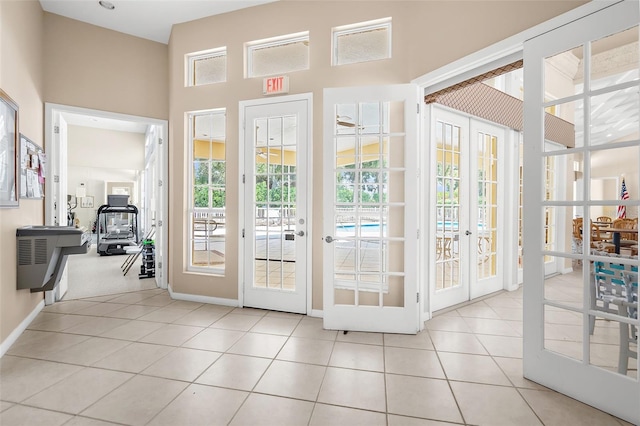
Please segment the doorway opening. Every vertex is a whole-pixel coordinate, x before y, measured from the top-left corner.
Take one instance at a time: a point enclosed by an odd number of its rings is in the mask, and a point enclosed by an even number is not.
[[[46,303],[52,303],[61,299],[82,298],[154,287],[167,288],[167,278],[163,263],[167,257],[166,236],[167,198],[166,176],[167,170],[167,121],[54,104],[45,104],[45,143],[47,148],[48,162],[45,207],[45,221],[47,225],[64,226],[68,225],[82,227],[93,236],[92,247],[88,254],[70,260],[64,276],[56,290],[45,295]],[[138,261],[124,275],[125,263],[129,256],[108,256],[97,259],[96,246],[99,226],[104,226],[97,219],[97,210],[107,203],[107,195],[125,195],[128,204],[135,205],[139,212],[139,239],[152,235],[155,245],[155,280],[142,280],[138,278]],[[95,286],[81,285],[78,280],[94,282]]]

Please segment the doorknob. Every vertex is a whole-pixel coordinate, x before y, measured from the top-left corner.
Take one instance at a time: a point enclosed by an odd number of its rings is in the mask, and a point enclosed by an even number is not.
[[[305,235],[304,231],[298,231],[300,232],[296,232],[296,236],[297,235],[301,237]]]
[[[465,236],[466,234],[467,236],[472,234],[472,232],[468,230],[466,230],[465,232]]]
[[[332,243],[334,240],[332,236],[327,236],[326,235],[325,240],[327,243]]]

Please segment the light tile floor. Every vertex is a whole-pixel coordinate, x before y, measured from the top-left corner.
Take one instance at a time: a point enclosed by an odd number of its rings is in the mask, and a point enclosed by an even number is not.
[[[532,383],[522,377],[521,292],[504,293],[443,314],[426,323],[426,330],[414,336],[350,332],[346,334],[323,330],[321,319],[252,309],[241,309],[171,300],[164,290],[154,289],[57,303],[44,309],[0,361],[0,425],[226,425],[432,425],[444,424],[505,425],[616,425],[627,424],[605,413]]]

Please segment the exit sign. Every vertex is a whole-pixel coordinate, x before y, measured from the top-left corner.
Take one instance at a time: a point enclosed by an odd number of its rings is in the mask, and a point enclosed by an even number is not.
[[[264,78],[263,83],[263,94],[266,95],[279,94],[288,93],[289,89],[289,76],[277,76],[273,77]]]

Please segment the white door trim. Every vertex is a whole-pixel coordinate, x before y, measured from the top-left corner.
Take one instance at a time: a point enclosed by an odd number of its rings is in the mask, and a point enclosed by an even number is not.
[[[245,208],[245,183],[243,182],[245,173],[245,158],[244,147],[246,134],[245,125],[245,111],[247,107],[287,102],[302,101],[307,101],[307,137],[308,145],[306,163],[307,161],[307,184],[305,189],[307,193],[307,210],[306,247],[307,257],[306,280],[306,308],[307,314],[312,313],[312,242],[313,234],[312,201],[313,153],[313,93],[308,93],[239,101],[239,157],[238,161],[239,167],[238,184],[239,190],[238,221],[238,259],[244,259],[245,253],[245,247],[243,231],[246,227]],[[244,283],[245,279],[244,268],[244,262],[238,262],[238,307],[244,307]]]
[[[168,194],[168,153],[168,121],[158,119],[85,108],[52,103],[45,103],[45,126],[44,133],[47,156],[56,156],[54,138],[54,113],[72,113],[110,119],[114,119],[158,126],[162,129],[161,136],[163,142],[161,146],[162,154],[162,174],[157,177],[165,183],[162,187],[162,203],[161,210],[164,223],[160,230],[156,230],[156,234],[160,233],[163,242],[160,255],[164,262],[162,273],[155,277],[160,288],[168,288],[167,262],[168,258]],[[50,225],[54,224],[53,185],[45,185],[45,224]],[[54,182],[51,166],[46,169],[46,179],[50,182]],[[64,195],[66,199],[66,187]]]

